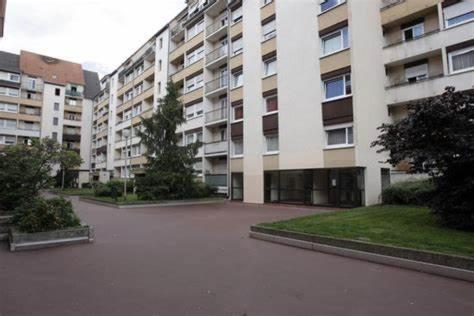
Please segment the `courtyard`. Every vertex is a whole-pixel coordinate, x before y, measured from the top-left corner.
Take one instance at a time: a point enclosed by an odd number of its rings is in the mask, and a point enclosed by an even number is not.
[[[122,210],[86,203],[73,198],[75,209],[82,220],[96,226],[96,241],[92,244],[80,245],[17,253],[8,252],[6,242],[0,245],[0,315],[206,315],[271,316],[286,315],[472,315],[474,308],[474,284],[352,259],[298,249],[248,238],[249,225],[320,213],[320,209],[234,203]]]

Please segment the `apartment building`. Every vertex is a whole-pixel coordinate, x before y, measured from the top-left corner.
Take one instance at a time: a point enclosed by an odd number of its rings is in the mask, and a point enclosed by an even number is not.
[[[405,177],[406,164],[395,167],[380,162],[387,158],[369,146],[378,136],[377,126],[396,120],[406,114],[406,103],[442,93],[445,86],[453,85],[459,90],[472,90],[474,82],[473,1],[431,0],[364,1],[346,0],[258,0],[196,0],[186,2],[186,8],[113,73],[103,79],[103,90],[96,100],[95,111],[102,113],[95,118],[96,138],[96,178],[125,177],[140,173],[146,161],[133,129],[140,127],[138,113],[153,111],[168,79],[176,83],[180,89],[186,122],[176,130],[184,144],[200,141],[204,143],[197,156],[195,166],[197,176],[232,199],[253,203],[302,203],[312,205],[348,206],[371,205],[379,202],[382,189],[392,181]]]
[[[2,38],[4,33],[5,16],[6,12],[6,6],[7,0],[0,0],[0,38]]]
[[[79,184],[89,182],[90,168],[91,131],[93,98],[99,91],[98,73],[82,70],[82,65],[26,51],[22,51],[19,55],[0,51],[0,149],[5,146],[21,143],[28,143],[35,138],[52,138],[69,149],[75,151],[80,154],[84,162],[79,169]]]

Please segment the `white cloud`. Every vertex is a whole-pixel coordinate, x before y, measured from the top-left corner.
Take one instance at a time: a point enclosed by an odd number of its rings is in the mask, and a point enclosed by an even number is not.
[[[98,71],[103,75],[113,70],[184,8],[186,0],[40,0],[9,0],[7,4],[5,31],[4,38],[0,40],[0,49],[18,54],[21,49],[72,61],[84,64],[86,69]]]

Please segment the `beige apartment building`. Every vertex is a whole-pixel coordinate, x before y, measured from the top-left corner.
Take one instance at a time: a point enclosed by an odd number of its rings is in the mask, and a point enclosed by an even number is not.
[[[84,70],[80,64],[70,62],[22,50],[19,55],[0,51],[0,150],[5,146],[22,143],[29,143],[32,139],[49,137],[56,140],[69,149],[78,152],[84,161],[79,171],[79,184],[89,182],[90,173],[91,131],[93,99],[99,91],[99,78],[97,73]]]
[[[200,141],[204,144],[197,155],[195,166],[197,176],[231,198],[251,203],[298,203],[347,207],[379,203],[381,190],[392,181],[397,181],[405,177],[406,166],[400,165],[395,168],[380,162],[387,158],[369,146],[378,136],[377,126],[403,117],[408,102],[440,94],[448,84],[460,90],[474,90],[474,1],[432,0],[325,0],[197,0],[186,2],[186,8],[111,74],[103,78],[101,91],[96,98],[94,107],[92,163],[95,179],[104,181],[112,177],[128,177],[139,176],[145,164],[144,150],[136,133],[142,117],[150,115],[163,95],[168,79],[180,87],[186,122],[176,130],[184,144]]]

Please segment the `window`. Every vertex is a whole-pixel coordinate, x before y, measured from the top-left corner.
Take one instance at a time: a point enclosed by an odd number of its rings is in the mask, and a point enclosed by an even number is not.
[[[124,112],[123,120],[128,120],[132,118],[132,110],[129,110]]]
[[[20,82],[20,76],[21,75],[12,73],[4,72],[0,72],[0,80],[2,80],[14,82]]]
[[[16,144],[16,140],[15,136],[5,135],[0,135],[0,144],[5,145],[12,145]]]
[[[0,119],[0,128],[13,129],[15,129],[17,127],[17,123],[16,120],[2,119]]]
[[[233,24],[237,23],[241,21],[243,17],[242,12],[242,6],[241,6],[234,10],[233,10],[231,14],[232,18],[232,22]]]
[[[59,119],[56,117],[54,117],[53,120],[53,124],[54,126],[58,126],[59,122]]]
[[[238,55],[238,54],[242,53],[243,49],[243,39],[241,36],[240,38],[232,40],[232,56]]]
[[[132,156],[137,157],[135,156],[140,156],[141,154],[141,146],[139,145],[133,145],[132,148]]]
[[[406,81],[410,83],[414,83],[428,78],[428,63],[418,65],[405,68],[405,77]]]
[[[195,90],[203,86],[203,73],[199,74],[186,80],[186,92],[190,92]]]
[[[419,23],[419,24],[414,25],[406,28],[402,30],[403,34],[403,40],[406,41],[416,38],[423,35],[424,33],[424,25],[423,23]]]
[[[237,71],[232,74],[232,88],[236,88],[242,86],[243,84],[243,71]]]
[[[340,4],[345,2],[345,0],[322,0],[320,3],[320,8],[321,12],[327,11],[328,10]]]
[[[232,156],[236,157],[241,156],[244,154],[243,141],[243,139],[236,139],[232,140]]]
[[[264,69],[263,68],[264,76],[269,76],[273,75],[277,73],[277,59],[276,57],[272,57],[263,61],[263,65]]]
[[[5,112],[17,113],[18,109],[18,105],[14,104],[4,103],[0,103],[0,111]]]
[[[55,88],[55,94],[56,96],[60,96],[60,89],[59,88]]]
[[[158,94],[161,94],[161,82],[158,82]]]
[[[134,95],[136,96],[140,95],[143,91],[143,84],[142,84],[135,86],[134,90],[135,88]]]
[[[159,48],[162,49],[163,47],[163,38],[160,38],[159,41]]]
[[[161,71],[162,71],[162,60],[159,60],[158,65],[158,70]]]
[[[322,55],[325,56],[342,50],[349,47],[348,30],[348,26],[326,35],[321,38],[322,44]]]
[[[134,94],[133,93],[133,89],[131,89],[125,93],[124,100],[125,102],[130,100],[132,99]]]
[[[203,115],[203,103],[201,102],[185,107],[185,116],[187,120],[189,120]]]
[[[274,19],[262,25],[262,41],[265,41],[270,39],[276,36],[276,20]]]
[[[17,89],[4,87],[0,87],[0,95],[3,95],[13,97],[18,97],[19,95],[19,90]]]
[[[244,114],[244,109],[242,104],[235,106],[232,109],[232,120],[233,122],[237,122],[243,120]]]
[[[450,73],[455,73],[463,71],[470,70],[474,69],[474,46],[469,47],[448,53],[449,61]]]
[[[58,139],[58,133],[57,132],[53,132],[52,135],[52,139],[55,141],[59,140]]]
[[[140,104],[136,105],[134,108],[133,106],[132,112],[132,116],[134,117],[138,115],[142,112],[142,106],[143,105]]]
[[[60,104],[58,103],[54,103],[54,111],[59,111],[60,107]]]
[[[325,101],[344,97],[351,95],[352,91],[351,86],[351,75],[349,74],[340,76],[323,81],[324,89]]]
[[[464,23],[474,20],[474,13],[472,1],[458,1],[452,5],[448,6],[443,9],[445,24],[446,27],[450,27]]]
[[[278,96],[276,95],[272,95],[264,98],[264,114],[268,114],[273,113],[278,111]]]
[[[186,64],[187,66],[203,58],[204,56],[204,46],[200,46],[200,47],[188,53],[186,57]]]
[[[279,139],[278,135],[265,135],[264,139],[265,147],[265,153],[267,154],[271,154],[278,153],[279,151]]]
[[[273,2],[273,0],[261,0],[261,5],[264,6]]]
[[[327,144],[327,148],[334,148],[345,147],[350,146],[354,144],[353,133],[353,128],[351,124],[346,126],[335,126],[326,128]]]
[[[198,131],[200,132],[190,133],[185,135],[185,145],[189,145],[198,142],[202,142],[203,137],[203,133],[202,131]]]

